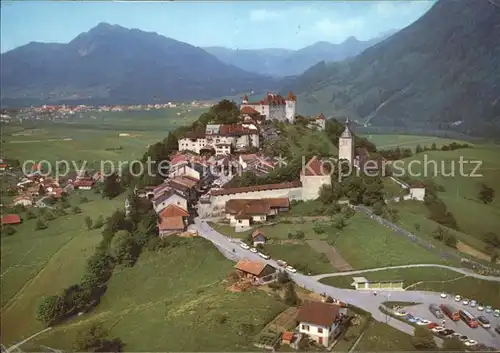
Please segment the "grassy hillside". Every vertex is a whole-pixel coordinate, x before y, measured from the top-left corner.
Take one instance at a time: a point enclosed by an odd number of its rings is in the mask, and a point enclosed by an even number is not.
[[[134,267],[119,270],[114,274],[107,291],[100,306],[93,312],[55,329],[35,342],[34,346],[42,344],[63,349],[70,348],[79,329],[93,323],[101,323],[110,330],[110,337],[119,337],[125,342],[127,351],[247,351],[254,350],[251,345],[252,338],[284,308],[283,304],[261,291],[249,291],[241,293],[233,293],[227,290],[229,284],[225,283],[225,278],[234,264],[226,259],[210,244],[204,238],[186,239],[178,246],[169,248],[159,253],[143,253],[139,261]]]
[[[95,220],[100,216],[108,216],[115,210],[123,207],[124,198],[120,197],[113,200],[104,200],[91,192],[86,195],[96,200],[78,205],[83,213],[63,216],[49,222],[47,229],[35,231],[36,219],[28,220],[24,217],[24,223],[14,228],[18,231],[10,236],[2,237],[1,257],[2,263],[1,269],[2,303],[1,313],[3,324],[1,328],[2,343],[9,343],[34,333],[42,328],[41,324],[36,321],[34,315],[37,303],[41,296],[55,294],[68,286],[77,282],[82,275],[87,258],[93,253],[95,247],[101,239],[101,229],[88,230],[84,220],[87,215]],[[72,199],[78,199],[77,195],[72,195]]]

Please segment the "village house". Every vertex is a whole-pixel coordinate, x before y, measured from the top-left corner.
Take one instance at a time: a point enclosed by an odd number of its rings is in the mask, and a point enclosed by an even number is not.
[[[254,284],[263,284],[272,281],[276,278],[277,273],[276,268],[270,265],[263,262],[257,261],[252,261],[247,259],[243,259],[238,262],[234,267],[239,275],[243,278],[250,281]]]
[[[259,245],[264,245],[266,240],[266,238],[264,233],[262,229],[257,229],[252,233],[253,245],[255,247]]]
[[[203,132],[202,130],[187,132],[184,137],[178,141],[178,145],[179,151],[184,151],[188,150],[200,154],[206,153],[218,155],[228,155],[235,151],[237,151],[252,147],[260,147],[259,130],[254,124],[208,124]]]
[[[2,216],[1,221],[2,226],[5,225],[16,225],[22,223],[22,220],[20,216],[15,214],[10,214]]]
[[[307,128],[314,129],[322,131],[325,131],[326,127],[326,117],[321,113],[319,116],[311,118],[309,123]]]
[[[240,107],[240,112],[247,114],[247,112],[254,114],[253,111],[248,110],[247,107],[251,108],[255,111],[269,120],[288,121],[289,123],[293,123],[295,119],[296,101],[296,96],[290,91],[285,99],[280,94],[268,93],[265,98],[257,102],[249,102],[247,96],[243,97]]]
[[[186,210],[176,205],[170,204],[159,212],[160,223],[158,227],[160,237],[164,237],[172,234],[180,232],[185,230],[188,224],[190,215]]]
[[[156,196],[153,200],[153,205],[156,213],[159,213],[165,208],[169,205],[174,205],[178,206],[187,211],[188,209],[188,203],[186,198],[180,191],[170,188],[166,188],[160,195]]]
[[[188,161],[184,161],[170,166],[169,177],[169,178],[173,178],[177,177],[186,176],[199,181],[200,179],[200,173],[190,166]]]
[[[343,316],[347,313],[346,309],[333,304],[315,301],[305,301],[300,308],[296,319],[299,323],[299,332],[308,335],[313,340],[319,344],[328,347],[338,335],[341,331],[339,325]]]
[[[192,203],[196,202],[198,194],[197,187],[198,189],[200,181],[196,179],[192,178],[188,176],[178,176],[167,180],[168,186],[173,189],[179,191],[183,193],[188,203]]]
[[[288,198],[270,198],[268,199],[232,199],[226,202],[225,209],[226,217],[229,221],[230,225],[235,227],[238,230],[242,230],[251,226],[253,222],[261,223],[266,221],[269,216],[273,216],[277,214],[281,211],[288,211],[290,203]]]
[[[91,190],[94,185],[94,180],[90,179],[78,179],[73,182],[73,184],[74,188],[80,190]]]
[[[426,188],[425,184],[421,181],[417,181],[412,183],[411,182],[409,189],[409,193],[410,199],[420,201],[424,201],[426,193]]]
[[[25,207],[34,205],[33,204],[33,201],[31,197],[24,195],[20,195],[13,200],[13,204],[14,206],[19,205],[25,206]]]

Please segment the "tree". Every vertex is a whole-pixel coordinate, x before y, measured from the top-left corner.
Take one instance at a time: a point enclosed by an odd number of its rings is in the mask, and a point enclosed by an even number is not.
[[[445,238],[444,241],[445,244],[450,247],[456,249],[458,244],[458,241],[456,237],[452,234],[448,234]]]
[[[37,307],[36,315],[36,319],[44,324],[44,325],[49,326],[57,321],[60,317],[63,311],[63,298],[57,294],[52,296],[43,296],[40,301]]]
[[[16,233],[16,229],[14,227],[10,226],[2,226],[0,229],[2,235],[4,235],[8,236],[12,235]]]
[[[107,197],[107,198],[111,199],[117,196],[122,192],[122,188],[119,182],[119,178],[117,174],[118,173],[114,173],[109,176],[105,178],[103,185],[102,193],[103,197]]]
[[[294,306],[298,304],[299,303],[299,299],[295,290],[294,284],[291,281],[287,283],[285,290],[285,295],[284,300],[287,305]]]
[[[437,149],[436,143],[434,142],[433,142],[430,149],[433,151],[436,151]]]
[[[418,144],[417,144],[415,152],[416,154],[420,153],[424,152],[423,151],[422,147]]]
[[[132,236],[128,231],[124,230],[119,230],[115,235],[112,240],[112,245],[111,247],[113,255],[117,263],[122,264],[126,266],[132,266],[137,258],[137,250],[136,252],[137,245],[134,240]]]
[[[412,343],[414,347],[418,350],[436,350],[437,346],[434,340],[431,332],[426,328],[419,326],[415,328],[413,337],[412,338]]]
[[[378,202],[373,205],[373,213],[378,216],[382,215],[384,211],[384,204],[380,202]]]
[[[101,286],[107,282],[111,275],[114,267],[114,260],[109,254],[102,250],[97,250],[88,260],[85,269],[84,275],[82,281],[82,285],[87,286],[91,288],[96,288]]]
[[[99,216],[95,222],[94,221],[93,227],[94,229],[98,229],[102,227],[104,224],[104,220],[102,215],[99,215]]]
[[[478,194],[478,199],[482,201],[485,204],[489,204],[493,202],[495,195],[495,190],[492,188],[484,184],[481,184],[481,189]]]
[[[449,352],[464,352],[466,351],[465,346],[460,340],[457,336],[452,338],[443,340],[442,351]]]
[[[334,226],[336,229],[341,230],[346,227],[346,222],[344,216],[339,216],[341,217],[337,217],[336,222],[335,220]]]
[[[78,352],[123,352],[124,347],[124,343],[118,338],[112,339],[108,339],[108,331],[98,324],[95,324],[91,326],[83,329],[77,333],[76,341],[73,346],[74,350]]]
[[[92,229],[92,219],[88,216],[86,216],[84,220],[88,230]]]
[[[279,271],[277,277],[277,279],[278,283],[283,284],[289,283],[291,280],[287,272],[283,271]]]
[[[82,211],[80,207],[76,206],[75,205],[72,209],[72,211],[74,214],[78,214],[82,213]]]
[[[41,184],[40,184],[38,189],[38,193],[40,196],[44,196],[46,193],[44,186]]]
[[[42,230],[47,228],[48,226],[47,224],[43,219],[39,218],[36,223],[35,226],[35,230]]]
[[[135,225],[140,222],[141,216],[139,209],[139,197],[133,192],[132,192],[128,195],[127,200],[127,208],[126,212],[127,216],[132,222]]]
[[[415,223],[414,226],[416,231],[419,232],[421,228],[420,224],[419,223]]]

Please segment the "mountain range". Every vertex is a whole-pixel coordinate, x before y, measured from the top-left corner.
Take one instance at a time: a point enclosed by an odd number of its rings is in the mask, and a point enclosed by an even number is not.
[[[105,23],[101,23],[87,32],[80,34],[68,44],[41,43],[33,42],[5,53],[1,55],[2,106],[55,103],[131,104],[170,100],[212,99],[217,97],[233,95],[251,90],[275,90],[279,88],[277,80],[266,76],[248,72],[234,66],[226,64],[200,48],[156,34]]]
[[[277,77],[293,76],[302,74],[306,70],[312,66],[322,61],[339,61],[356,56],[366,49],[387,38],[398,31],[392,30],[384,33],[372,39],[365,41],[361,41],[352,36],[348,38],[343,42],[339,44],[335,44],[323,41],[315,43],[311,45],[298,50],[279,49],[275,48],[271,49],[257,49],[253,50],[245,49],[231,49],[223,47],[204,47],[203,49],[216,57],[223,62],[240,68],[246,71],[255,72]]]
[[[414,23],[387,39],[369,48],[354,58],[337,63],[318,63],[296,78],[287,82],[282,92],[292,90],[298,94],[298,111],[304,114],[317,114],[321,112],[331,115],[346,115],[367,125],[413,128],[457,130],[464,133],[495,137],[500,136],[500,5],[492,0],[439,0],[430,10]]]

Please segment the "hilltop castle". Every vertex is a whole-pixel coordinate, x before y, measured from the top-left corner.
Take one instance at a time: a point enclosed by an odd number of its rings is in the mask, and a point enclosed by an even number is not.
[[[285,99],[280,94],[268,93],[265,98],[257,102],[249,102],[246,94],[243,98],[239,109],[242,109],[248,107],[261,115],[265,116],[266,119],[282,121],[287,121],[291,123],[295,122],[296,100],[296,96],[290,91]]]

